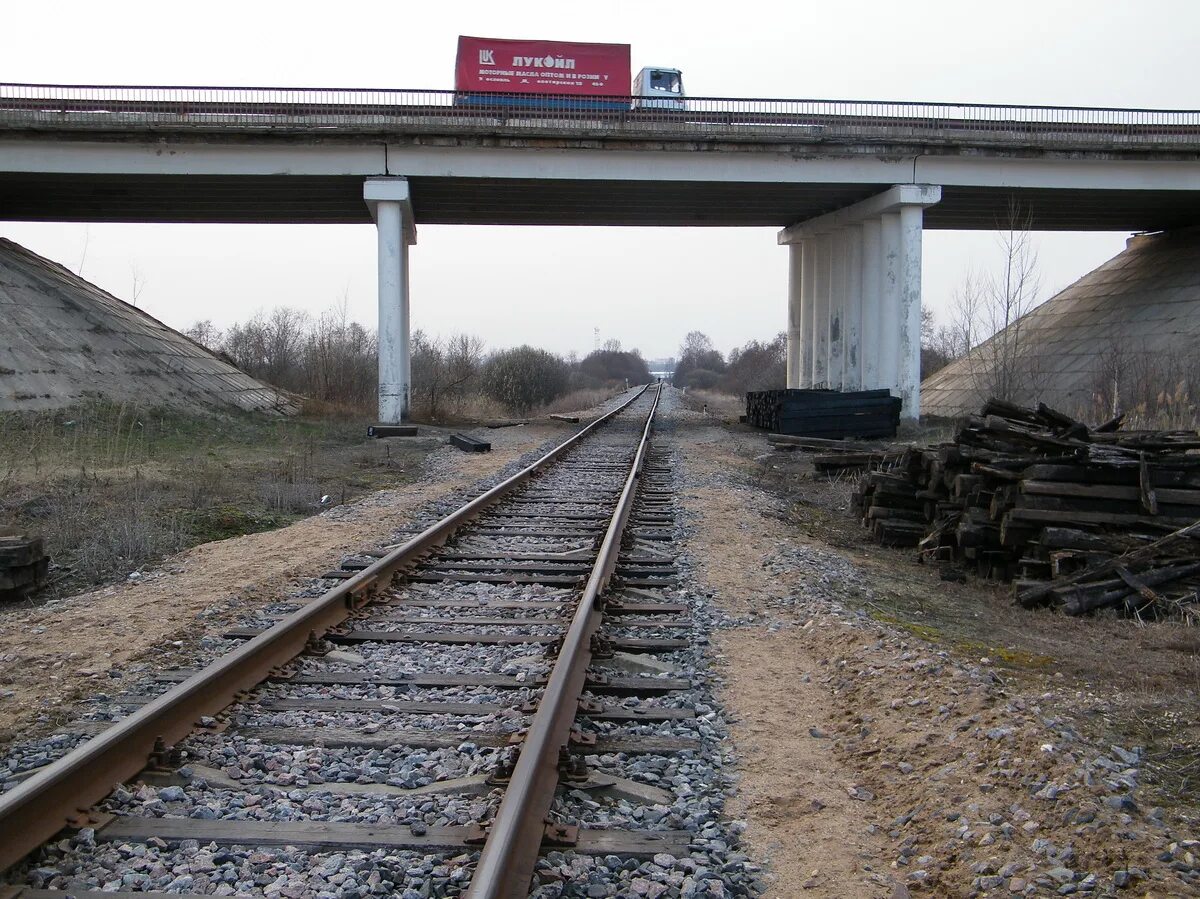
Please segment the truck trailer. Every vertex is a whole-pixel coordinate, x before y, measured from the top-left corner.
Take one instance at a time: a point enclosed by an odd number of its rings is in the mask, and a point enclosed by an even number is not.
[[[459,36],[455,74],[455,105],[515,106],[525,108],[573,108],[623,110],[635,108],[685,108],[682,74],[677,68],[646,67],[631,79],[631,47],[625,44],[499,39]]]

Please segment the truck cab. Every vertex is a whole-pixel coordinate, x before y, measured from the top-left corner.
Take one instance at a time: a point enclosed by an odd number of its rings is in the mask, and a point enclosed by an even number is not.
[[[643,67],[636,76],[633,85],[633,108],[660,108],[681,110],[686,108],[685,98],[682,82],[682,75],[680,69],[660,67]]]

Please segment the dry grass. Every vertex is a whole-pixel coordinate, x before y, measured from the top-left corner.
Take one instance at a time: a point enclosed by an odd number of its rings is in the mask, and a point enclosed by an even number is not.
[[[367,440],[364,422],[343,417],[276,419],[247,414],[190,416],[171,411],[141,409],[128,405],[94,404],[57,412],[0,414],[0,521],[46,537],[53,563],[52,588],[60,594],[121,576],[180,549],[199,543],[278,527],[373,488],[393,485],[410,478],[428,447]]]
[[[574,390],[559,397],[536,410],[535,415],[561,414],[587,411],[624,391],[625,387],[613,387],[591,388]]]
[[[697,389],[686,391],[683,395],[683,401],[687,407],[696,411],[704,411],[723,421],[730,422],[736,422],[740,416],[745,414],[745,396],[726,393],[714,390],[703,390]]]

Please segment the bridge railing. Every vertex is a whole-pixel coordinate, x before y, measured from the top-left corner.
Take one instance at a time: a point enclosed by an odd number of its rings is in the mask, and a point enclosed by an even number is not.
[[[744,140],[805,143],[832,141],[951,143],[976,143],[1054,148],[1170,148],[1200,151],[1200,110],[1179,110],[801,99],[687,98],[682,104],[657,98],[544,95],[415,90],[236,87],[155,87],[2,83],[0,87],[0,129],[62,131],[321,131],[395,133],[454,132],[572,136],[648,136],[678,140]]]

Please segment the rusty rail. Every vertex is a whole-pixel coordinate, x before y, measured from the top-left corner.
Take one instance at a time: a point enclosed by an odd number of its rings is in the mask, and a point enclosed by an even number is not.
[[[591,639],[597,630],[602,617],[600,598],[616,565],[625,525],[631,512],[661,392],[659,386],[620,498],[600,547],[599,554],[580,599],[535,714],[526,734],[507,789],[490,827],[466,899],[525,899],[547,827],[546,819],[558,784],[560,752],[568,747],[571,729],[591,658]]]
[[[593,431],[620,413],[645,393],[648,385],[630,399],[582,429],[536,461],[442,519],[355,576],[343,582],[234,651],[219,658],[188,679],[0,797],[0,870],[6,869],[66,826],[87,823],[89,809],[119,784],[141,772],[157,750],[174,745],[198,727],[200,717],[216,715],[239,695],[267,678],[271,671],[301,653],[313,633],[319,637],[386,588],[401,569],[444,542],[453,532],[559,458]]]

